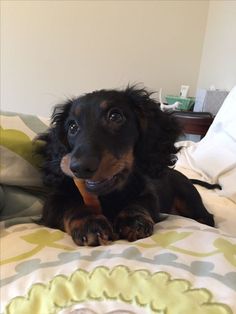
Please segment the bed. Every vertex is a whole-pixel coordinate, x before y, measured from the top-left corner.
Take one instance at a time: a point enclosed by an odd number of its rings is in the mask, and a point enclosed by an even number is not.
[[[223,191],[207,190],[202,187],[197,187],[208,210],[214,214],[217,227],[213,228],[179,216],[170,216],[165,220],[155,225],[154,233],[151,237],[131,243],[120,240],[105,246],[95,247],[77,247],[69,235],[61,231],[40,226],[34,222],[40,214],[44,193],[37,167],[40,161],[32,157],[33,146],[32,141],[36,134],[43,131],[48,126],[48,121],[40,117],[7,113],[1,114],[1,170],[0,204],[1,218],[1,274],[0,278],[1,304],[0,313],[27,314],[71,313],[76,314],[143,314],[147,313],[170,314],[229,314],[236,313],[236,156],[236,86],[228,96],[205,137],[198,143],[185,141],[176,144],[182,146],[176,168],[189,177],[220,183]]]

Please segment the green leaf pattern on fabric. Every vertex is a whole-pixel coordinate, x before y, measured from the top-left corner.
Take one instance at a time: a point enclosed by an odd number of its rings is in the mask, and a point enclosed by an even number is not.
[[[42,119],[35,116],[3,112],[0,117],[1,124],[0,129],[0,152],[1,156],[0,163],[0,170],[1,174],[0,179],[0,190],[1,194],[0,205],[0,211],[2,223],[0,228],[8,227],[15,224],[32,222],[32,218],[35,218],[40,215],[42,207],[42,186],[39,168],[42,161],[35,153],[35,148],[42,144],[40,141],[32,142],[37,134],[36,132],[42,132],[46,130],[47,126],[47,122]]]
[[[0,129],[1,145],[7,148],[20,156],[34,166],[37,167],[41,164],[42,160],[39,159],[39,157],[34,155],[34,148],[31,139],[24,133],[18,130],[9,129],[5,130],[1,128]]]
[[[71,251],[75,250],[74,248],[56,243],[55,242],[60,240],[64,238],[64,233],[58,230],[57,231],[49,232],[49,231],[45,229],[41,229],[39,230],[21,237],[22,239],[31,244],[36,245],[35,247],[27,252],[23,252],[25,253],[3,260],[0,260],[0,265],[9,264],[9,263],[18,262],[22,260],[30,258],[39,252],[46,247],[48,247],[60,249],[64,251]]]

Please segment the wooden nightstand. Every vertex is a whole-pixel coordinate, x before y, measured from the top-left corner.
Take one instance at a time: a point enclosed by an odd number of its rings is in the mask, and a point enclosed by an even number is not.
[[[205,135],[206,133],[214,119],[213,115],[211,113],[207,112],[201,112],[181,111],[175,111],[171,114],[179,121],[180,124],[183,128],[183,132],[186,134],[191,134],[200,135],[202,139]]]

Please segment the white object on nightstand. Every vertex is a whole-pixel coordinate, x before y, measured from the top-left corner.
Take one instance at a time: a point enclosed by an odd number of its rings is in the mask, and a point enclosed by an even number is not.
[[[185,85],[181,85],[180,93],[180,97],[187,98],[188,93],[189,89],[189,86]]]
[[[162,88],[160,88],[159,92],[159,96],[160,108],[162,111],[177,110],[179,105],[181,105],[181,103],[177,101],[173,104],[171,105],[167,105],[163,103],[162,98]]]

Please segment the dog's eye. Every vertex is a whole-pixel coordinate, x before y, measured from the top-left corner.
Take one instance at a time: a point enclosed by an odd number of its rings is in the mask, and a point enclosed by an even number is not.
[[[112,109],[108,112],[108,116],[107,116],[109,121],[117,124],[120,124],[124,122],[125,118],[122,112],[118,109]]]
[[[69,122],[69,126],[68,131],[71,135],[74,135],[78,132],[79,128],[78,123],[77,125],[76,121],[73,121],[73,120]]]

